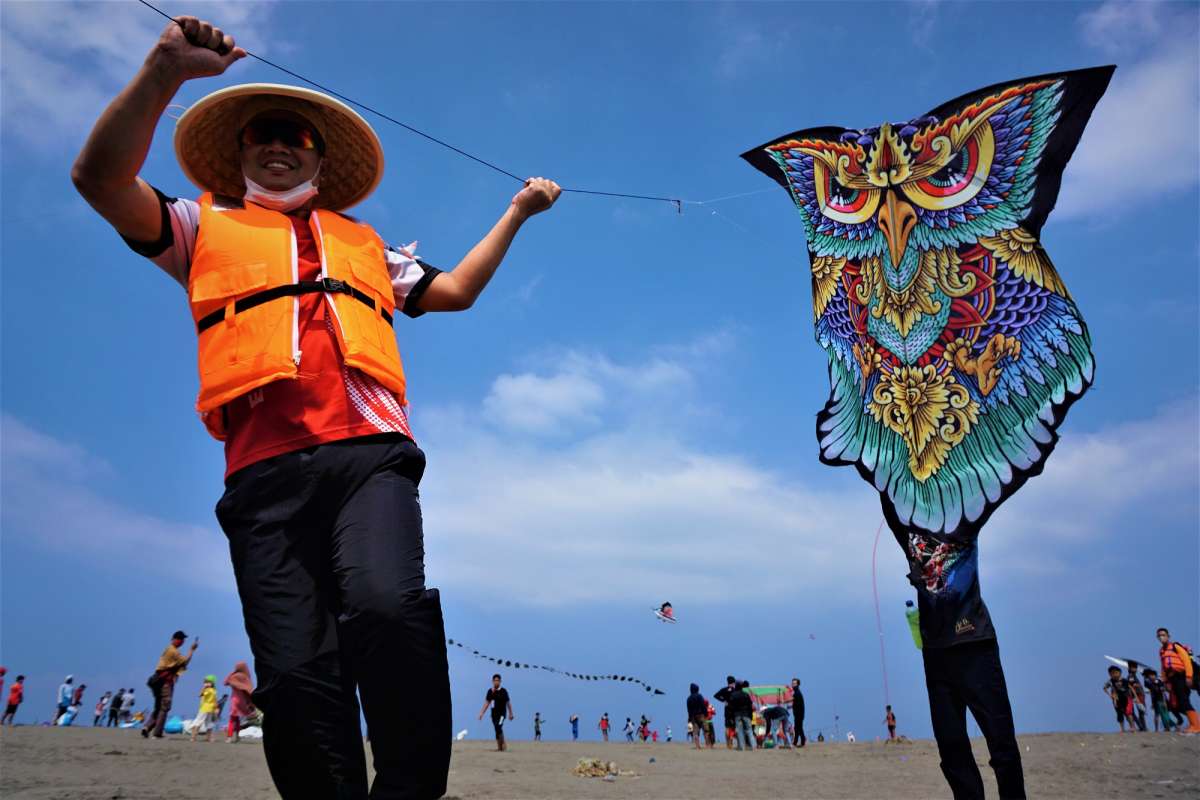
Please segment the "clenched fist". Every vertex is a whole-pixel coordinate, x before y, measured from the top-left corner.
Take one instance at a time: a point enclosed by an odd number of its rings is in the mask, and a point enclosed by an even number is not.
[[[206,21],[190,16],[181,16],[174,22],[169,23],[147,60],[173,78],[182,81],[194,78],[220,75],[234,62],[246,56],[246,51],[236,45],[233,37]]]
[[[521,218],[525,219],[550,208],[558,198],[562,191],[558,184],[553,181],[540,177],[526,179],[524,188],[513,198],[512,205]]]

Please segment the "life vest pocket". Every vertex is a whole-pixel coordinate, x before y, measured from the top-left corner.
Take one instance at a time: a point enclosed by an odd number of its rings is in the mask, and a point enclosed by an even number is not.
[[[356,259],[347,259],[350,273],[354,276],[354,283],[360,290],[377,295],[383,309],[391,314],[395,309],[394,292],[385,263],[369,263]]]
[[[199,274],[193,275],[190,296],[193,303],[232,299],[266,288],[267,284],[267,265],[264,261],[234,265],[227,268],[205,270]]]

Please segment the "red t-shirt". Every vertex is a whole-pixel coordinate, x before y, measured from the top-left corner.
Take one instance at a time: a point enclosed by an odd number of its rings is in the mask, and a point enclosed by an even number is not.
[[[23,699],[23,684],[17,683],[11,687],[8,699],[8,705],[19,705]]]
[[[393,432],[412,437],[405,409],[394,394],[361,370],[345,366],[338,346],[332,320],[327,318],[327,303],[324,294],[314,293],[299,295],[300,362],[298,378],[274,381],[227,403],[226,476],[257,461],[300,449],[347,438]],[[320,262],[315,238],[307,220],[290,217],[296,235],[299,281],[319,280]]]

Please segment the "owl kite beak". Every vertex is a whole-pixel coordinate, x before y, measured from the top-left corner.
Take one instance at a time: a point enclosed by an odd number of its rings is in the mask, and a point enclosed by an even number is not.
[[[898,193],[894,190],[887,192],[885,202],[877,213],[877,222],[886,239],[893,266],[898,266],[906,250],[909,237],[917,222],[916,212],[908,202],[898,197]]]

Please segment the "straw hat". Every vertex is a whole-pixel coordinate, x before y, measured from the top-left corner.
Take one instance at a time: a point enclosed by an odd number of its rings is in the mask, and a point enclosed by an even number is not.
[[[241,198],[245,190],[238,146],[238,135],[244,125],[257,114],[270,110],[288,110],[302,115],[312,123],[325,142],[325,151],[314,206],[332,210],[345,209],[365,199],[381,181],[384,168],[382,146],[371,126],[349,106],[320,92],[288,85],[257,83],[228,87],[210,94],[193,104],[180,118],[176,127],[174,142],[177,158],[186,176],[202,190]]]

